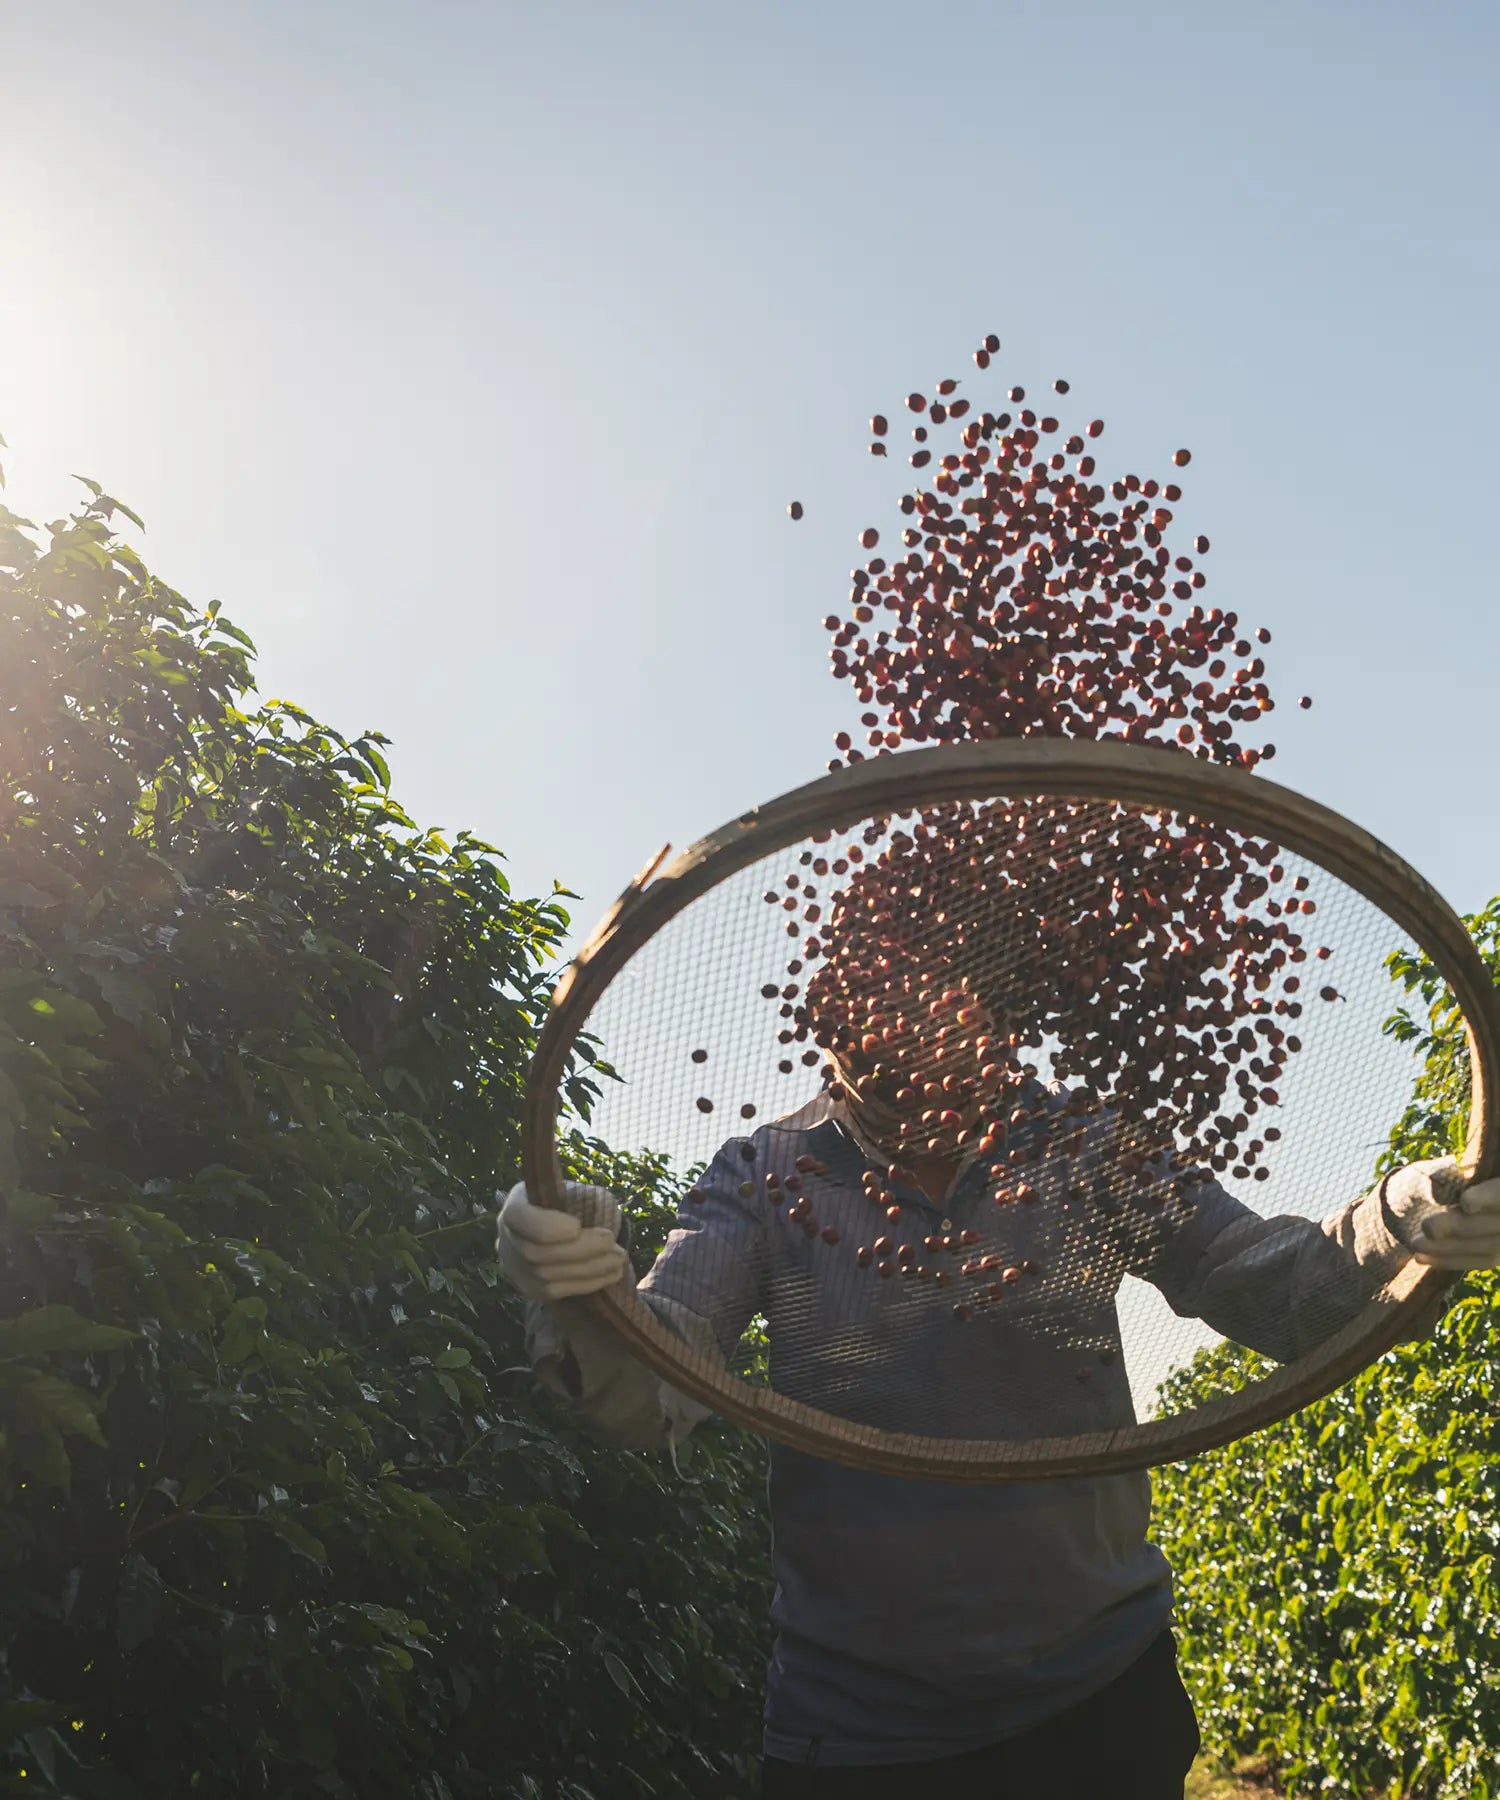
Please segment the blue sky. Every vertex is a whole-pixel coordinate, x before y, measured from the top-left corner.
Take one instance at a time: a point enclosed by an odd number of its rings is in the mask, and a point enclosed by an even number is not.
[[[1495,202],[1500,14],[1485,5],[864,5],[157,3],[16,4],[0,13],[0,429],[10,441],[11,503],[51,518],[69,502],[71,470],[95,476],[145,515],[147,558],[195,600],[217,598],[261,646],[261,684],[347,727],[389,731],[398,793],[422,818],[497,841],[521,888],[576,887],[585,925],[660,842],[684,845],[738,810],[819,773],[851,703],[827,672],[822,615],[840,606],[862,525],[890,523],[903,465],[867,457],[864,421],[944,373],[973,379],[969,351],[986,330],[1001,334],[1000,383],[1070,377],[1079,417],[1106,417],[1101,471],[1160,472],[1179,443],[1195,451],[1179,520],[1213,538],[1209,599],[1271,628],[1278,778],[1341,808],[1410,857],[1461,908],[1500,890],[1491,424],[1497,411]]]

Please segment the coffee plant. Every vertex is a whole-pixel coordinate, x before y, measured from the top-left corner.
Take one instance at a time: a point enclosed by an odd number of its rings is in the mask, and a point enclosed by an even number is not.
[[[1183,1664],[1210,1754],[1258,1756],[1287,1795],[1400,1796],[1416,1800],[1494,1800],[1500,1793],[1500,1673],[1494,1658],[1500,1623],[1500,1276],[1468,1275],[1450,1293],[1434,1332],[1398,1347],[1330,1398],[1239,1443],[1156,1474],[1156,1536],[1177,1570]],[[1461,1149],[1468,1074],[1461,1023],[1433,968],[1417,956],[1393,956],[1390,970],[1409,998],[1386,1028],[1423,1054],[1423,1071],[1378,1170]],[[1174,1405],[1202,1401],[1224,1382],[1239,1387],[1253,1355],[1221,1346],[1175,1379]],[[1499,897],[1466,923],[1500,979]]]
[[[762,1446],[717,1424],[696,1434],[691,1474],[589,1443],[525,1370],[520,1316],[493,1263],[493,1192],[517,1177],[519,1097],[566,918],[565,894],[519,899],[488,845],[420,828],[392,798],[381,736],[345,737],[288,702],[254,698],[252,643],[211,604],[200,611],[153,576],[113,526],[129,510],[92,483],[88,503],[42,530],[0,508],[0,1792],[112,1800],[178,1795],[536,1800],[745,1794],[757,1748],[767,1612]],[[659,1158],[619,1158],[583,1134],[605,1068],[585,1045],[567,1080],[573,1165],[625,1193],[642,1267],[668,1226],[674,1182]]]

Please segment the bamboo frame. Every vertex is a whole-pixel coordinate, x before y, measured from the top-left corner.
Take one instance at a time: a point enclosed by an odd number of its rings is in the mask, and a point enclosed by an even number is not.
[[[530,1072],[523,1112],[523,1168],[529,1196],[540,1205],[560,1204],[555,1134],[561,1082],[571,1048],[604,988],[642,945],[701,894],[758,859],[816,833],[935,804],[1006,796],[1112,800],[1184,810],[1272,840],[1303,855],[1374,902],[1430,957],[1454,992],[1467,1026],[1472,1092],[1466,1168],[1478,1179],[1500,1166],[1500,997],[1460,918],[1418,872],[1380,841],[1319,803],[1255,775],[1167,749],[1111,742],[1034,738],[936,746],[873,759],[816,780],[736,819],[695,844],[654,877],[667,852],[660,852],[621,896],[558,983]],[[1232,1441],[1328,1394],[1417,1328],[1435,1311],[1454,1276],[1409,1261],[1355,1320],[1316,1350],[1239,1391],[1184,1414],[1102,1432],[1017,1441],[935,1439],[866,1427],[743,1383],[689,1348],[639,1300],[630,1277],[586,1302],[632,1352],[680,1390],[771,1438],[837,1462],[898,1475],[955,1481],[1033,1480],[1128,1471],[1176,1461]]]

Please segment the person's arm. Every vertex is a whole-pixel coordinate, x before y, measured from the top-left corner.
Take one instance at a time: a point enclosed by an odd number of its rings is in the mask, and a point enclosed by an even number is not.
[[[1414,1253],[1446,1267],[1443,1247],[1456,1218],[1484,1218],[1488,1198],[1478,1188],[1479,1207],[1460,1214],[1457,1203],[1465,1187],[1449,1159],[1403,1167],[1320,1221],[1292,1215],[1261,1216],[1229,1195],[1217,1182],[1205,1182],[1191,1189],[1196,1208],[1191,1218],[1130,1269],[1156,1285],[1176,1314],[1199,1318],[1230,1340],[1285,1363],[1308,1353],[1349,1323]],[[1427,1335],[1436,1314],[1421,1319],[1404,1340]]]
[[[683,1208],[663,1250],[637,1288],[642,1301],[693,1347],[722,1360],[728,1356],[757,1310],[763,1310],[768,1263],[765,1209],[747,1205],[738,1192],[746,1166],[740,1156],[741,1139],[725,1145],[694,1189],[703,1199]],[[710,1410],[678,1391],[635,1358],[609,1328],[597,1320],[579,1295],[630,1277],[627,1267],[559,1298],[542,1298],[532,1291],[527,1308],[527,1355],[540,1379],[579,1409],[591,1434],[617,1447],[640,1449],[677,1444]],[[612,1219],[621,1235],[629,1233],[616,1205]]]

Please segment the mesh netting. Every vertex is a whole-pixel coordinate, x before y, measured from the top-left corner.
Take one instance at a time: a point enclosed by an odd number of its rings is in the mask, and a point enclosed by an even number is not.
[[[1314,863],[1210,820],[1121,802],[1002,799],[925,809],[784,849],[719,884],[669,922],[623,967],[587,1021],[622,1080],[607,1084],[594,1127],[614,1148],[663,1151],[683,1173],[679,1223],[643,1292],[677,1329],[707,1320],[718,1356],[746,1380],[847,1422],[931,1440],[1055,1438],[1119,1428],[1193,1403],[1160,1395],[1166,1379],[1224,1336],[1283,1363],[1309,1353],[1361,1313],[1383,1278],[1321,1221],[1368,1190],[1373,1164],[1413,1084],[1412,1055],[1381,1029],[1396,1001],[1384,960],[1411,941],[1378,907]]]

